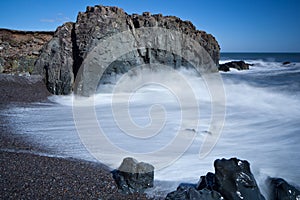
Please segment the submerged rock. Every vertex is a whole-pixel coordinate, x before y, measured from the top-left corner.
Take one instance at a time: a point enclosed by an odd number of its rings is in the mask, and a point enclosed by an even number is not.
[[[267,181],[267,183],[270,189],[270,200],[300,200],[300,191],[293,186],[286,182],[284,179],[280,178],[269,178]]]
[[[223,71],[226,72],[230,71],[230,68],[233,68],[239,70],[249,70],[249,66],[252,66],[252,64],[246,63],[243,61],[233,61],[231,62],[230,62],[222,64],[219,65],[219,71]]]
[[[248,200],[265,200],[265,199],[260,192],[254,177],[250,170],[250,164],[246,161],[235,158],[228,159],[230,160],[223,159],[219,160],[219,159],[214,162],[215,172],[215,185],[214,189],[220,193],[225,199],[232,200],[241,200],[239,199]]]
[[[119,189],[121,190],[125,193],[131,194],[132,193],[143,193],[145,189],[153,187],[154,175],[154,167],[148,163],[140,162],[132,158],[125,158],[120,166],[117,170],[113,171],[113,176],[117,184]]]
[[[188,58],[193,57],[200,65],[194,67],[199,67],[208,72],[217,71],[217,67],[220,55],[220,48],[215,38],[211,35],[203,31],[196,30],[195,26],[190,21],[183,21],[176,17],[171,16],[153,15],[147,12],[140,15],[135,14],[129,15],[121,9],[116,7],[96,6],[94,7],[87,7],[86,12],[79,12],[76,23],[67,23],[57,29],[52,40],[42,49],[41,54],[35,65],[35,73],[43,75],[49,91],[55,94],[69,94],[74,90],[79,94],[89,96],[93,88],[90,83],[98,80],[92,75],[99,76],[93,70],[99,69],[106,60],[114,59],[104,74],[110,75],[111,74],[124,73],[136,66],[144,64],[155,63],[159,63],[176,68],[182,66],[189,66],[191,63],[172,52],[171,46],[167,41],[173,41],[176,45]],[[205,50],[207,55],[210,56],[215,65],[207,65],[206,60],[200,57],[194,56],[196,46],[194,44],[190,44],[184,40],[179,44],[171,33],[167,34],[165,38],[161,36],[154,38],[152,44],[147,43],[144,48],[137,48],[135,42],[146,36],[139,35],[137,28],[157,27],[180,32],[192,39]],[[115,46],[111,44],[99,49],[100,52],[94,52],[95,48],[112,36],[125,31],[129,33],[128,38],[125,37],[116,42]],[[136,48],[132,51],[128,52],[124,55],[118,57],[110,51],[124,48],[124,45]],[[83,70],[83,78],[85,82],[79,81],[78,86],[74,86],[74,80],[77,76],[79,68]],[[165,45],[168,51],[162,49],[152,48],[160,45]],[[85,71],[86,65],[91,66],[98,69],[89,69]],[[99,61],[99,55],[108,55]],[[89,58],[87,62],[84,62]]]

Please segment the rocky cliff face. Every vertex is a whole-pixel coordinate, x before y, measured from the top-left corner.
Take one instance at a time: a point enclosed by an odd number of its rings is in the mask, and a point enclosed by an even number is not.
[[[79,13],[77,19],[76,23],[67,23],[57,29],[51,41],[43,47],[42,52],[36,63],[34,72],[44,76],[47,87],[49,91],[55,94],[69,94],[73,89],[84,90],[84,92],[77,92],[84,95],[90,95],[90,90],[95,89],[89,83],[83,81],[88,80],[99,81],[93,71],[104,66],[98,63],[101,63],[112,54],[108,54],[108,56],[101,59],[97,58],[96,54],[100,55],[110,51],[113,48],[118,48],[118,46],[113,46],[102,47],[99,51],[95,53],[95,48],[103,43],[108,38],[121,32],[128,31],[131,33],[130,37],[134,38],[137,42],[142,36],[136,33],[139,28],[154,27],[158,27],[180,32],[186,35],[194,40],[204,48],[216,65],[218,65],[220,48],[217,42],[213,36],[202,31],[198,31],[190,21],[183,21],[176,17],[170,16],[162,16],[161,14],[153,15],[149,13],[138,14],[129,15],[121,9],[116,7],[94,6],[96,7],[87,7],[86,12]],[[123,73],[138,65],[157,62],[165,64],[174,67],[185,66],[189,64],[185,59],[169,51],[155,48],[151,48],[151,43],[150,47],[142,49],[137,48],[125,54],[114,59],[114,60],[104,73],[109,75],[113,73]],[[78,70],[83,68],[85,76],[79,86],[74,86],[74,80],[77,76]],[[87,57],[91,58],[91,63],[96,63],[93,69],[87,69]],[[191,49],[191,47],[182,42],[178,45],[184,49]],[[152,39],[158,43],[162,40],[158,36]],[[211,67],[206,71],[217,71],[217,67]],[[125,38],[122,44],[132,42]],[[133,43],[128,47],[133,47],[137,43]],[[173,39],[170,36],[169,40]],[[195,51],[192,48],[191,52]]]
[[[42,32],[24,31],[20,31],[4,29],[0,29],[0,73],[4,72],[5,73],[13,73],[32,72],[34,64],[40,54],[40,51],[47,42],[52,39],[54,32]]]

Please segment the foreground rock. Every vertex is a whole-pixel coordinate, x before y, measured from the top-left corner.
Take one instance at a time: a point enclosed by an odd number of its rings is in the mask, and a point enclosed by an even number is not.
[[[228,160],[224,159],[220,160],[216,160],[214,164],[215,168],[215,185],[214,189],[219,192],[225,199],[236,200],[244,199],[245,200],[263,200],[265,199],[260,192],[254,177],[250,170],[250,164],[246,161],[241,160],[234,158]]]
[[[239,70],[249,70],[249,66],[252,66],[252,64],[245,63],[244,61],[233,61],[231,62],[230,62],[222,64],[219,65],[219,71],[223,71],[226,72],[230,71],[230,68],[233,68]]]
[[[209,173],[205,176],[201,176],[199,183],[195,186],[191,185],[183,186],[179,186],[176,191],[172,192],[167,195],[166,199],[171,200],[179,199],[186,200],[194,199],[213,200],[221,199],[230,200],[266,200],[261,194],[253,175],[250,170],[250,164],[246,161],[240,160],[236,158],[232,158],[228,160],[224,159],[220,160],[216,160],[214,164],[215,168],[215,174]]]
[[[119,189],[128,194],[139,193],[143,193],[145,189],[153,187],[154,175],[154,167],[151,165],[146,163],[140,162],[132,158],[125,158],[119,168],[113,172],[113,175]]]
[[[40,56],[35,65],[35,73],[40,74],[45,77],[45,82],[49,91],[55,94],[68,94],[74,89],[79,94],[88,96],[93,89],[90,83],[97,80],[98,73],[93,72],[104,66],[105,60],[113,58],[115,62],[109,63],[109,68],[104,72],[104,76],[127,72],[129,70],[139,65],[153,63],[161,63],[176,68],[180,66],[187,66],[191,63],[172,52],[172,45],[168,45],[167,41],[172,41],[176,43],[176,48],[180,48],[183,52],[189,49],[189,53],[188,57],[194,57],[202,66],[195,66],[209,72],[216,71],[220,55],[220,48],[215,38],[211,35],[203,31],[198,31],[192,23],[172,16],[152,15],[148,13],[129,15],[121,9],[116,7],[94,6],[96,7],[87,7],[86,12],[79,12],[76,23],[67,23],[57,29],[52,40],[44,47]],[[126,51],[126,47],[135,47],[135,43],[145,36],[139,34],[137,30],[146,27],[158,27],[183,33],[197,42],[211,58],[215,65],[206,67],[204,59],[191,54],[196,52],[195,45],[189,44],[185,42],[174,41],[173,35],[169,33],[166,37],[158,36],[154,38],[151,44],[146,44],[150,47],[136,48],[122,56],[114,58],[114,54],[119,49]],[[109,44],[102,48],[94,49],[109,38],[124,31],[129,32],[129,35],[119,41],[113,41],[117,44]],[[74,81],[80,68],[83,70],[83,81],[74,86]],[[160,49],[151,48],[156,45],[165,45],[168,51]],[[107,57],[100,59],[99,56],[107,53]],[[88,65],[97,69],[86,69]]]
[[[279,178],[269,178],[267,181],[268,185],[270,189],[270,200],[299,200],[300,198],[300,191],[293,186],[288,183],[283,179]]]

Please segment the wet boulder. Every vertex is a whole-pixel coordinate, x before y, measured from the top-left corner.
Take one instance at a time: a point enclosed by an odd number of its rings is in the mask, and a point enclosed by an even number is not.
[[[265,200],[261,193],[255,180],[253,175],[250,170],[250,164],[246,161],[235,158],[228,159],[230,160],[223,159],[219,160],[219,159],[214,162],[215,172],[215,184],[214,189],[220,193],[225,199],[232,200],[241,200],[239,199],[248,200]]]
[[[134,159],[129,157],[130,158],[125,158],[120,166],[117,170],[113,171],[113,176],[117,184],[119,189],[125,193],[129,194],[136,193],[143,193],[145,189],[153,187],[154,175],[154,167],[148,163],[140,162]]]
[[[269,186],[270,190],[270,200],[299,200],[300,198],[300,190],[286,182],[284,179],[280,178],[268,178],[267,181],[267,185]]]

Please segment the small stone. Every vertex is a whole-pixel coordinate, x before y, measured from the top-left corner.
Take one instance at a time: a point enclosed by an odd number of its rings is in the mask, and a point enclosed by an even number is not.
[[[36,51],[34,51],[33,50],[32,55],[36,55],[36,56],[40,55],[40,52]]]

